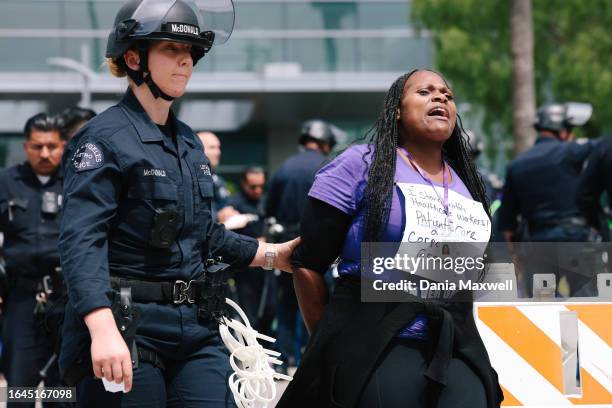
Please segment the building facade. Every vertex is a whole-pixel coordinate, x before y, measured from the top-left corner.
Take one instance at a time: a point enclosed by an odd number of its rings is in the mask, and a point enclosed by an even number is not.
[[[372,125],[381,107],[384,94],[397,75],[415,68],[430,68],[433,63],[433,46],[430,34],[425,31],[417,32],[410,23],[410,0],[237,0],[234,34],[227,44],[214,48],[198,65],[190,82],[188,94],[176,104],[177,115],[196,130],[208,129],[220,134],[223,144],[222,173],[232,179],[246,164],[259,164],[272,171],[290,154],[296,151],[298,133],[301,122],[314,118],[329,120],[347,131],[350,140],[360,136]],[[22,127],[28,117],[40,111],[58,112],[74,104],[87,105],[99,111],[113,104],[126,87],[125,80],[111,77],[104,64],[106,41],[115,14],[124,0],[2,0],[0,16],[0,130],[0,165],[12,164],[22,159]]]

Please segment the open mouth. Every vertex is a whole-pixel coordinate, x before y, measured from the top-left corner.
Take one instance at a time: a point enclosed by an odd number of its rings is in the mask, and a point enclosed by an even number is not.
[[[443,107],[437,106],[439,107],[435,107],[429,111],[427,115],[430,116],[436,117],[442,119],[448,120],[449,118],[449,113],[447,109]]]

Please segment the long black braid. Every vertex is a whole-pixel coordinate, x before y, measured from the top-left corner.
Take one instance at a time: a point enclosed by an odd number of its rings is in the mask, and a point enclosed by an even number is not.
[[[368,171],[368,181],[364,192],[365,228],[364,242],[379,242],[388,223],[391,207],[395,176],[399,132],[398,127],[397,113],[404,91],[406,82],[410,76],[420,70],[414,70],[399,77],[391,86],[386,95],[383,109],[374,125],[364,136],[368,142],[368,148],[363,157],[363,161],[367,165],[366,156],[372,155],[371,165]],[[448,164],[453,168],[475,200],[481,202],[490,218],[489,207],[483,183],[469,154],[468,146],[462,135],[465,131],[458,114],[458,120],[449,139],[443,144],[443,155]]]

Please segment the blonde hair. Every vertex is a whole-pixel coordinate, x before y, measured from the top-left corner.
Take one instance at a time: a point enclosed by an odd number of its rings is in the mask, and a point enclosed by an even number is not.
[[[123,66],[125,65],[120,62],[124,57],[122,54],[121,56],[113,58],[107,58],[106,63],[108,67],[111,74],[116,77],[121,78],[127,76],[127,73]],[[136,51],[137,53],[139,45],[137,41],[134,41],[128,50]]]
[[[111,74],[112,75],[119,78],[125,77],[127,74],[125,70],[120,65],[117,60],[117,58],[107,58],[106,61],[109,70]]]

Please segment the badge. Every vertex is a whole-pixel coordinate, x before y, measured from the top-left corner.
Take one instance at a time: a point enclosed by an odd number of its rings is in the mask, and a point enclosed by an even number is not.
[[[210,168],[208,164],[206,163],[198,163],[197,166],[202,174],[206,176],[212,176],[212,173]]]
[[[101,167],[104,163],[104,156],[102,150],[94,143],[87,142],[82,144],[78,147],[71,160],[72,166],[76,172],[80,172],[95,169]]]

